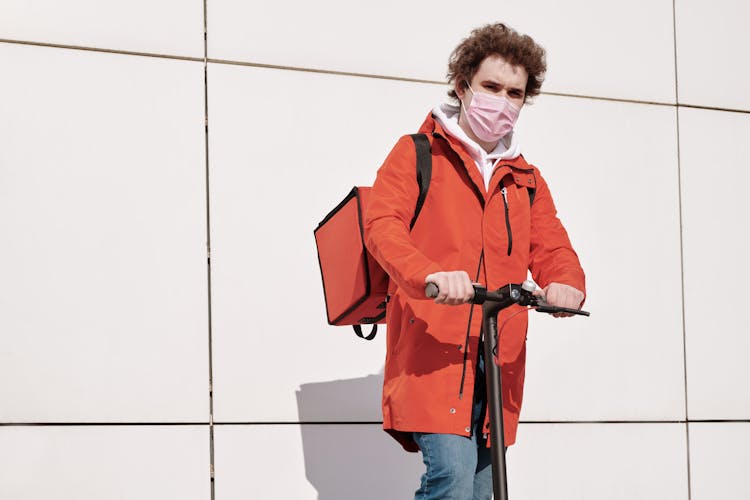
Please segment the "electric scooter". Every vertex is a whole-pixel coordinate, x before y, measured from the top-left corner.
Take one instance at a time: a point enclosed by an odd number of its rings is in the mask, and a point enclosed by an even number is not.
[[[482,286],[474,285],[474,296],[471,302],[482,306],[482,330],[484,350],[486,385],[488,393],[488,406],[490,414],[490,436],[494,500],[508,500],[504,429],[502,414],[502,386],[500,368],[494,361],[498,357],[498,337],[497,318],[499,311],[515,304],[525,306],[538,312],[553,314],[562,312],[577,315],[590,316],[588,311],[553,306],[545,302],[543,297],[534,294],[537,285],[532,281],[528,280],[521,284],[509,284],[493,292],[488,291]],[[439,290],[435,283],[428,283],[425,290],[426,296],[430,298],[437,297]]]

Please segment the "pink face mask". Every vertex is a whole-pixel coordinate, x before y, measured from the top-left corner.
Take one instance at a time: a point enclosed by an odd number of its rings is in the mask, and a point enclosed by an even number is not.
[[[467,83],[468,88],[472,93],[471,103],[466,107],[466,115],[471,129],[480,140],[487,142],[494,142],[499,140],[512,130],[518,117],[520,110],[505,97],[499,97],[483,92],[475,93]]]

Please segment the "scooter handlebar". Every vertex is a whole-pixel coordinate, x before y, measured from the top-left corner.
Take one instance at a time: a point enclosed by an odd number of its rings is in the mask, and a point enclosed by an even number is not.
[[[561,307],[548,304],[543,298],[533,294],[535,287],[534,282],[527,281],[520,285],[514,284],[509,284],[493,292],[489,291],[484,287],[480,285],[473,285],[474,293],[471,303],[476,304],[482,304],[487,301],[494,302],[504,302],[509,300],[518,303],[523,306],[533,307],[538,312],[553,314],[563,312],[576,315],[590,316],[589,312],[584,310]],[[434,283],[431,282],[426,285],[425,292],[426,297],[435,299],[439,293],[439,287]]]
[[[471,302],[475,304],[482,304],[488,300],[502,300],[502,298],[495,293],[491,292],[488,292],[486,288],[479,285],[473,284],[474,291]],[[437,297],[439,293],[439,288],[435,283],[429,282],[425,288],[425,294],[427,298],[431,298],[433,299]]]
[[[429,298],[433,299],[437,297],[439,293],[439,289],[437,285],[431,282],[426,285],[425,290],[425,294],[427,298]]]

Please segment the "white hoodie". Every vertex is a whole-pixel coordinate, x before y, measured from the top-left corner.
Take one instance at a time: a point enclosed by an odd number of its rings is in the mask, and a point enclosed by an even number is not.
[[[458,123],[459,106],[448,103],[444,103],[434,108],[432,113],[445,131],[463,143],[473,159],[484,179],[485,189],[488,189],[490,179],[495,166],[500,160],[517,158],[521,153],[520,147],[514,130],[501,139],[496,147],[492,152],[488,153],[478,144],[468,137]]]

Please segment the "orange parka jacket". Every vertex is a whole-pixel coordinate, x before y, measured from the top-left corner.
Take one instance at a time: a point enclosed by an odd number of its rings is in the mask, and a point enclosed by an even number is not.
[[[553,282],[564,283],[584,291],[584,273],[557,214],[548,188],[538,170],[521,157],[499,161],[494,170],[487,191],[479,169],[460,141],[447,134],[433,117],[429,115],[419,130],[430,138],[433,167],[428,193],[416,224],[409,230],[419,190],[416,178],[416,155],[413,141],[406,135],[399,140],[379,170],[371,192],[364,223],[366,246],[391,277],[387,310],[387,346],[382,404],[384,428],[409,451],[418,451],[411,432],[445,433],[470,436],[473,393],[482,311],[467,304],[459,306],[438,305],[425,297],[425,277],[433,272],[462,270],[492,291],[509,283],[523,283],[529,270],[541,288]],[[511,319],[502,332],[499,348],[503,383],[503,409],[506,445],[514,444],[523,394],[527,316],[524,311]],[[521,307],[513,306],[500,312],[498,326]],[[529,187],[536,191],[530,204]],[[488,416],[483,427],[489,429]]]

